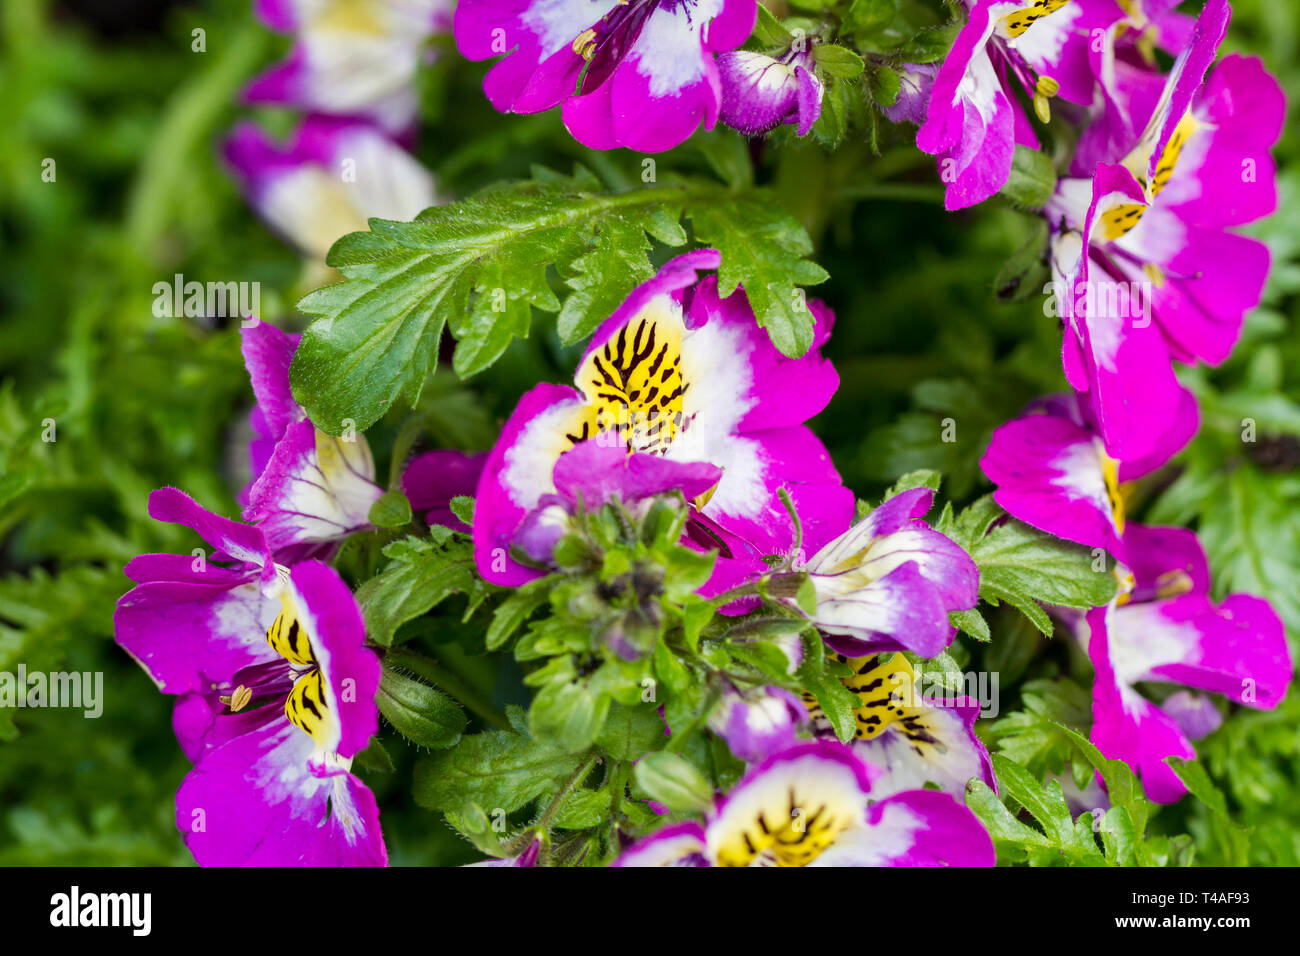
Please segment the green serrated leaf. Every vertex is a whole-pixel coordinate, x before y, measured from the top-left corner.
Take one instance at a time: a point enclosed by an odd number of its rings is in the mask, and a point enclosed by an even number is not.
[[[464,812],[471,806],[477,806],[490,813],[498,809],[508,814],[528,803],[575,769],[578,759],[549,744],[505,731],[496,731],[463,737],[455,747],[423,758],[416,763],[413,790],[416,803],[429,809]]]
[[[858,54],[844,47],[833,44],[817,44],[812,49],[813,57],[819,72],[841,79],[851,79],[861,75],[865,69],[865,62]]]
[[[396,630],[404,623],[422,615],[454,593],[467,593],[473,600],[487,591],[487,585],[477,576],[471,544],[466,539],[459,538],[437,547],[399,552],[401,556],[382,572],[364,583],[355,594],[366,621],[367,635],[374,642],[383,646],[391,644]]]
[[[811,241],[800,223],[762,193],[741,197],[729,197],[689,211],[698,239],[720,251],[721,261],[718,276],[718,295],[728,298],[741,283],[759,324],[767,330],[777,348],[786,356],[801,357],[812,346],[813,316],[801,286],[818,284],[828,278],[827,272],[806,257],[812,253]]]
[[[1018,204],[1031,208],[1041,208],[1051,197],[1055,189],[1057,178],[1051,159],[1045,153],[1020,145],[1016,145],[1009,177],[999,194]]]
[[[385,666],[375,701],[380,712],[395,729],[414,744],[432,749],[441,749],[454,745],[465,729],[467,718],[457,703],[444,693],[391,667]]]

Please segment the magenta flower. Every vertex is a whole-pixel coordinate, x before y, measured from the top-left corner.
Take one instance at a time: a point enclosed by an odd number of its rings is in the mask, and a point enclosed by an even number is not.
[[[850,749],[833,741],[801,744],[770,757],[749,772],[707,816],[703,825],[691,821],[670,825],[632,845],[614,862],[614,866],[993,866],[996,859],[991,839],[973,813],[949,794],[930,790],[911,790],[879,798],[874,787],[882,772],[860,760]]]
[[[763,686],[744,690],[732,686],[727,689],[709,718],[708,727],[726,742],[733,755],[749,764],[795,745],[797,727],[808,720],[807,710],[798,697],[779,687]]]
[[[1279,136],[1285,108],[1281,90],[1256,59],[1229,55],[1201,82],[1226,27],[1227,9],[1222,0],[1212,0],[1202,15],[1140,140],[1114,164],[1101,163],[1091,178],[1063,178],[1045,212],[1061,230],[1052,243],[1059,302],[1066,327],[1063,360],[1068,381],[1087,394],[1109,452],[1120,459],[1145,458],[1168,427],[1183,402],[1171,361],[1221,363],[1238,339],[1244,314],[1258,303],[1270,263],[1266,245],[1229,230],[1272,212],[1276,204],[1273,163],[1267,151]]]
[[[1125,17],[1111,24],[1100,41],[1089,43],[1090,62],[1097,79],[1101,110],[1094,109],[1091,121],[1081,134],[1072,159],[1072,169],[1075,175],[1086,176],[1110,156],[1126,152],[1142,133],[1146,118],[1154,112],[1166,83],[1166,77],[1159,67],[1155,52],[1157,48],[1176,58],[1188,44],[1197,18],[1175,11],[1181,0],[1146,0],[1125,5]]]
[[[728,51],[717,56],[717,66],[721,85],[721,120],[746,136],[764,135],[782,124],[796,124],[798,136],[804,136],[811,130],[821,113],[823,86],[815,73],[810,49],[805,39],[800,46],[794,46],[779,59],[749,51]]]
[[[381,667],[375,654],[364,646],[364,625],[355,600],[335,571],[319,562],[309,560],[279,579],[278,609],[261,652],[264,662],[239,669],[228,682],[180,697],[172,721],[182,748],[195,765],[177,793],[176,822],[197,862],[204,865],[387,865],[374,795],[349,770],[353,758],[377,731],[376,697]]]
[[[137,585],[118,601],[114,622],[117,642],[141,664],[164,693],[181,694],[190,691],[205,691],[228,682],[241,669],[267,661],[271,656],[262,639],[278,613],[278,606],[272,596],[277,587],[277,568],[262,530],[210,513],[178,489],[164,488],[150,494],[149,513],[155,520],[182,524],[194,530],[215,550],[209,555],[144,554],[127,563],[124,574]]]
[[[756,0],[501,0],[461,0],[455,12],[455,38],[461,54],[474,61],[506,54],[487,74],[483,88],[491,104],[501,112],[534,113],[561,106],[564,124],[579,142],[596,150],[623,147],[643,152],[661,152],[683,142],[702,124],[712,130],[720,111],[721,93],[715,52],[735,49],[750,36],[756,17]]]
[[[827,644],[844,655],[858,657],[889,650],[909,650],[930,658],[949,646],[956,631],[949,622],[949,612],[973,608],[978,602],[979,568],[962,548],[922,520],[933,504],[933,492],[923,487],[900,493],[885,502],[854,527],[828,543],[809,560],[805,568],[816,590],[817,606],[811,620],[823,633]]]
[[[113,621],[117,643],[137,660],[163,693],[179,695],[173,723],[183,750],[196,765],[178,794],[177,822],[198,862],[207,864],[384,863],[385,855],[374,800],[367,788],[347,772],[350,761],[376,730],[375,692],[379,678],[379,661],[364,646],[364,626],[352,596],[333,570],[314,560],[288,568],[275,562],[262,530],[211,514],[175,488],[151,493],[149,507],[152,518],[190,526],[216,550],[211,559],[152,553],[132,559],[125,572],[137,585],[119,600]]]
[[[1039,141],[1014,92],[1017,85],[1032,99],[1039,119],[1046,122],[1050,116],[1050,99],[1057,96],[1074,104],[1091,105],[1096,82],[1088,56],[1092,30],[1106,28],[1124,15],[1114,0],[1040,0],[1022,5],[1001,0],[968,0],[970,15],[934,79],[925,121],[917,132],[917,148],[937,156],[941,179],[946,183],[945,207],[951,210],[973,205],[994,195],[1007,181],[1016,144],[1038,149]]]
[[[972,778],[979,778],[996,792],[997,788],[988,751],[973,730],[981,708],[978,702],[962,695],[948,694],[940,696],[923,693],[919,676],[903,654],[850,658],[836,654],[838,660],[852,668],[853,675],[843,680],[846,687],[858,695],[862,705],[855,711],[855,734],[850,746],[861,760],[884,771],[872,784],[873,799],[933,784],[963,800],[966,786]],[[832,727],[812,694],[805,692],[804,697],[817,736],[826,740],[835,737]]]
[[[347,535],[369,526],[369,509],[384,492],[375,482],[375,467],[366,438],[358,433],[335,437],[317,430],[291,395],[288,370],[299,339],[263,321],[242,329],[242,347],[257,403],[249,419],[255,436],[249,450],[254,480],[242,496],[244,519],[256,524],[265,535],[267,545],[282,564],[331,553]]]
[[[248,194],[249,201],[271,228],[308,256],[322,263],[332,243],[347,233],[368,230],[368,218],[408,221],[439,201],[431,174],[408,153],[378,130],[363,123],[313,116],[303,120],[291,142],[284,147],[271,142],[259,127],[251,123],[238,124],[224,146],[224,156]]]
[[[1282,700],[1292,675],[1292,664],[1281,620],[1266,600],[1235,593],[1216,605],[1209,596],[1209,573],[1205,556],[1193,532],[1178,528],[1151,528],[1134,525],[1124,533],[1129,557],[1127,580],[1129,588],[1108,605],[1088,612],[1083,636],[1095,668],[1092,740],[1106,757],[1125,760],[1140,773],[1147,795],[1156,802],[1172,803],[1187,790],[1164,760],[1170,756],[1193,760],[1196,754],[1189,738],[1214,727],[1217,721],[1207,718],[1203,705],[1176,695],[1163,705],[1154,704],[1137,691],[1141,682],[1176,684],[1216,693],[1257,709],[1272,709]]]
[[[697,277],[697,270],[717,268],[719,253],[704,249],[674,258],[652,279],[638,287],[594,335],[575,376],[575,386],[537,385],[522,398],[488,457],[476,494],[474,540],[480,574],[493,583],[515,586],[543,573],[510,557],[511,548],[525,543],[530,553],[558,536],[555,522],[564,520],[563,498],[578,489],[560,467],[565,452],[585,442],[618,450],[613,480],[593,471],[601,496],[621,487],[635,497],[677,487],[687,494],[692,505],[685,541],[702,550],[719,550],[719,559],[706,590],[713,594],[767,569],[762,556],[791,552],[795,531],[777,492],[785,486],[802,518],[805,546],[816,549],[851,523],[853,494],[843,486],[824,447],[802,423],[824,407],[839,383],[834,370],[817,350],[829,334],[832,314],[818,302],[809,303],[816,320],[813,350],[799,360],[783,357],[756,322],[742,290],[720,300],[715,276]],[[589,488],[584,496],[588,507],[595,507]],[[583,467],[570,472],[581,479]]]
[[[1159,436],[1154,448],[1145,458],[1119,461],[1108,454],[1089,405],[1076,394],[1054,396],[1031,404],[1025,415],[997,428],[980,463],[984,473],[996,486],[993,499],[1011,515],[1040,530],[1089,547],[1103,547],[1121,561],[1126,559],[1123,540],[1126,525],[1125,486],[1162,466],[1188,442],[1198,427],[1199,416],[1193,395],[1184,389],[1170,428]]]
[[[411,129],[417,115],[416,72],[423,58],[423,45],[432,34],[448,30],[451,4],[446,0],[352,0],[346,4],[314,2],[310,0],[256,0],[257,15],[270,28],[296,37],[288,59],[264,72],[244,91],[247,102],[286,105],[306,111],[366,120],[395,135]]]
[[[425,522],[430,525],[442,525],[455,530],[467,532],[472,530],[452,513],[449,506],[452,499],[461,496],[473,496],[487,457],[486,453],[467,454],[450,450],[435,450],[418,455],[407,464],[402,476],[402,488],[414,511],[425,511]]]

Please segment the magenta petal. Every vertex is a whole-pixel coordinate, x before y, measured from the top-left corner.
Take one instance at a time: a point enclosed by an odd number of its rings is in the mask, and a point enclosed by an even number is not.
[[[176,797],[176,820],[188,847],[202,866],[297,866],[386,865],[387,858],[374,797],[361,781],[343,769],[321,777],[307,769],[314,742],[270,706],[262,727],[233,739],[205,755],[185,779]]]
[[[677,462],[647,453],[628,454],[623,445],[602,445],[599,439],[591,439],[580,443],[559,457],[554,470],[554,481],[557,491],[571,500],[581,497],[589,508],[616,497],[628,502],[666,492],[680,491],[687,500],[700,496],[715,486],[722,477],[721,469],[707,463]]]
[[[269,431],[267,437],[278,440],[289,425],[306,417],[290,392],[289,370],[300,336],[286,333],[263,320],[241,330],[241,347],[255,397]]]
[[[149,499],[149,514],[156,520],[184,525],[194,530],[221,554],[265,568],[271,564],[269,550],[263,533],[255,527],[230,520],[208,511],[187,495],[177,489],[168,487],[151,492]]]
[[[487,458],[487,453],[468,454],[447,450],[437,450],[422,454],[411,460],[402,475],[402,487],[413,509],[419,511],[427,510],[426,521],[429,525],[440,524],[458,530],[469,530],[450,510],[449,503],[454,497],[473,496]]]
[[[1051,414],[1030,414],[996,428],[980,465],[986,475],[997,487],[993,499],[1007,512],[1025,523],[1054,535],[1090,547],[1101,547],[1119,556],[1122,549],[1106,489],[1099,443],[1092,432],[1068,419]]]
[[[642,45],[650,37],[655,18],[664,15],[660,12],[653,15],[637,44],[608,81],[613,115],[613,132],[620,145],[638,152],[654,153],[664,151],[684,142],[702,123],[705,129],[712,129],[717,120],[721,97],[717,68],[712,57],[701,52],[698,73],[688,82],[680,83],[676,71],[661,71],[660,62],[650,53],[639,52]],[[688,31],[678,41],[688,47],[698,43],[695,33]],[[685,54],[674,50],[669,55],[675,60]],[[666,54],[656,49],[661,57]]]
[[[841,851],[835,846],[817,861],[817,865],[842,866],[941,866],[986,867],[995,865],[996,856],[991,837],[972,812],[950,794],[928,790],[910,790],[871,804],[866,815],[866,828],[856,846]]]
[[[297,565],[291,570],[290,581],[300,599],[298,610],[312,643],[312,649],[327,683],[327,702],[339,720],[339,739],[327,748],[344,758],[351,758],[366,746],[378,728],[378,713],[375,701],[382,669],[376,654],[365,646],[365,627],[360,610],[351,592],[335,570],[320,561],[308,561]]]
[[[1194,749],[1173,720],[1116,678],[1107,631],[1107,608],[1095,608],[1086,615],[1090,632],[1089,653],[1096,669],[1093,693],[1093,724],[1091,740],[1107,758],[1124,760],[1140,774],[1147,797],[1158,803],[1175,803],[1187,790],[1164,760],[1173,755],[1188,760],[1196,758]]]
[[[241,669],[276,657],[266,643],[265,634],[278,613],[278,603],[263,596],[256,573],[250,573],[243,583],[232,588],[224,574],[216,574],[211,584],[173,581],[154,581],[139,584],[119,600],[114,616],[114,629],[117,642],[142,665],[164,694],[210,689],[215,684],[226,684]]]

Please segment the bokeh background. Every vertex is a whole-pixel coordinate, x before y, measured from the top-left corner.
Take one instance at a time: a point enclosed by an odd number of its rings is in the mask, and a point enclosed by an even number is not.
[[[0,642],[0,669],[103,671],[105,712],[95,721],[69,710],[0,711],[0,864],[186,864],[191,861],[172,823],[172,797],[188,766],[171,736],[169,703],[112,640],[112,606],[128,585],[120,570],[135,553],[193,548],[188,532],[152,522],[145,513],[148,491],[171,483],[231,517],[240,484],[240,429],[251,400],[234,329],[221,322],[154,317],[152,286],[182,272],[188,279],[260,282],[264,317],[294,330],[303,324],[292,305],[309,288],[301,258],[259,223],[218,161],[218,143],[236,119],[255,116],[281,134],[292,128],[292,114],[239,106],[239,89],[289,46],[253,20],[250,1],[4,0],[0,8]],[[987,490],[976,464],[990,431],[1036,395],[1061,388],[1058,327],[1037,298],[1009,303],[998,269],[1032,233],[1033,218],[997,201],[956,216],[942,212],[932,162],[910,146],[910,131],[881,125],[878,157],[859,133],[833,155],[810,143],[755,151],[760,177],[807,224],[832,279],[817,291],[839,314],[830,348],[844,384],[816,425],[848,483],[865,497],[914,467],[942,469],[946,495],[963,502]],[[1139,488],[1138,517],[1193,525],[1209,551],[1218,594],[1245,589],[1273,600],[1295,639],[1300,629],[1300,159],[1300,5],[1272,0],[1237,0],[1227,49],[1260,54],[1288,93],[1291,119],[1279,147],[1281,211],[1250,232],[1270,243],[1276,262],[1263,306],[1251,316],[1240,348],[1222,368],[1187,373],[1203,404],[1203,431],[1176,463]],[[484,66],[463,62],[442,37],[438,59],[420,76],[423,132],[416,152],[453,196],[542,164],[564,168],[583,161],[612,185],[637,181],[639,157],[589,153],[566,136],[555,115],[503,118],[491,111],[478,89]],[[1300,863],[1300,708],[1294,692],[1276,713],[1238,713],[1198,748],[1239,822],[1255,829],[1249,852],[1253,863]],[[524,388],[539,379],[568,380],[574,355],[557,344],[549,318],[537,316],[531,333],[489,371],[463,384],[445,367],[426,390],[427,447],[484,448]],[[408,796],[410,749],[388,732],[395,773],[362,772],[378,796],[393,863],[463,863],[478,854]],[[1019,707],[1025,680],[1087,675],[1064,641],[1044,642],[1011,616],[993,616],[995,640],[972,664],[1002,673],[1003,713]],[[518,697],[517,673],[472,651],[472,634],[448,643],[443,664],[498,701]],[[1193,832],[1202,864],[1226,860],[1226,835],[1189,800],[1159,815],[1154,828]],[[397,418],[379,423],[370,436],[384,475]],[[706,168],[690,144],[659,158],[660,168]],[[940,443],[938,419],[955,418],[959,441]],[[1258,422],[1258,442],[1241,442],[1241,419]],[[195,28],[206,31],[206,52],[191,51]],[[55,419],[56,441],[41,441],[44,420]],[[56,181],[41,180],[46,158],[56,161]]]

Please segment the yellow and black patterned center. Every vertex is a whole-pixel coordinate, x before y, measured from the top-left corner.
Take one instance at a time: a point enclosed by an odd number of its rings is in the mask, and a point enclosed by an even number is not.
[[[918,698],[915,688],[916,674],[905,656],[897,653],[887,659],[882,655],[851,659],[837,653],[832,656],[840,662],[853,668],[854,673],[843,679],[844,685],[859,697],[861,705],[855,712],[855,739],[871,740],[893,725],[908,739],[913,749],[922,756],[943,755],[948,749],[939,737],[933,719],[933,710]],[[804,692],[804,699],[814,720],[825,715],[811,694]]]
[[[726,867],[763,866],[795,867],[808,865],[830,846],[839,834],[851,825],[853,819],[845,812],[834,809],[830,804],[800,794],[791,786],[784,802],[765,805],[756,812],[754,817],[718,848],[717,865]]]
[[[1018,38],[1036,22],[1066,6],[1069,0],[1037,0],[1032,5],[1024,7],[1004,16],[1001,20],[1002,32],[1010,38]]]
[[[1118,476],[1119,462],[1102,451],[1100,454],[1102,470],[1107,499],[1111,510],[1116,530],[1119,534],[1123,534],[1126,522],[1126,495],[1129,489],[1120,483]]]
[[[287,594],[281,594],[281,610],[267,632],[268,645],[297,669],[310,668],[307,672],[298,677],[285,703],[285,716],[320,745],[328,740],[330,721],[323,676],[313,652],[310,640],[292,598]]]
[[[624,446],[631,452],[665,454],[675,438],[689,423],[684,412],[684,398],[691,385],[683,380],[681,369],[682,323],[671,302],[652,302],[602,347],[592,352],[579,370],[577,381],[589,400],[565,436],[574,444],[595,437]]]
[[[299,678],[292,689],[286,702],[285,713],[288,719],[316,741],[323,744],[327,738],[328,710],[325,699],[324,679],[321,671],[317,668]]]
[[[1183,149],[1197,129],[1199,125],[1189,110],[1180,120],[1170,137],[1162,153],[1152,177],[1150,189],[1152,195],[1158,195],[1169,181],[1177,165]]]
[[[1107,241],[1113,241],[1123,236],[1138,224],[1147,207],[1145,203],[1136,202],[1116,204],[1101,214],[1102,237]]]
[[[1185,146],[1201,126],[1188,109],[1179,121],[1161,153],[1154,171],[1148,180],[1147,173],[1149,162],[1162,127],[1159,110],[1153,117],[1137,146],[1126,156],[1123,164],[1146,189],[1148,196],[1153,198],[1163,190],[1173,175]]]

